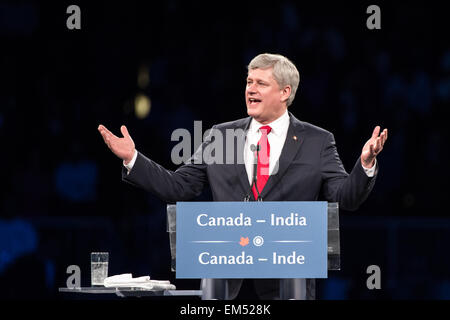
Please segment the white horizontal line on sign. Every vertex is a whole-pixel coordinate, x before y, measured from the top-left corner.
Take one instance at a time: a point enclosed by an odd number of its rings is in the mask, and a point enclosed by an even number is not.
[[[234,241],[210,241],[204,240],[206,241],[192,241],[190,242],[197,243],[229,243]]]
[[[257,223],[264,223],[267,221],[265,220],[256,220]]]
[[[279,240],[277,241],[273,241],[271,242],[284,243],[300,243],[313,242],[309,240]]]
[[[268,261],[268,259],[266,258],[258,258],[258,261]]]

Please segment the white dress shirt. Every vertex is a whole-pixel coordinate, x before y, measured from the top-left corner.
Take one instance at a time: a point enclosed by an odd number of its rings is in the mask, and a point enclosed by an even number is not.
[[[279,118],[268,124],[271,128],[271,131],[268,135],[268,140],[270,145],[269,168],[269,175],[276,174],[278,170],[278,161],[282,151],[286,138],[290,122],[288,111],[287,111]],[[254,153],[249,149],[252,144],[256,146],[261,136],[260,127],[265,126],[254,119],[252,119],[247,134],[244,149],[244,161],[249,183],[251,185],[252,181],[254,158]],[[126,165],[124,161],[123,164],[129,173],[133,167],[138,154],[136,149],[135,151],[132,160]],[[363,168],[368,177],[373,177],[375,172],[376,164],[376,159],[373,168]]]
[[[281,154],[281,152],[285,142],[290,121],[288,112],[287,111],[280,117],[274,121],[268,124],[271,128],[271,130],[267,137],[270,146],[269,165],[269,175],[275,174],[279,169],[275,167]],[[253,165],[255,161],[254,154],[250,148],[252,144],[256,146],[262,135],[260,128],[264,125],[252,118],[246,138],[246,142],[244,148],[244,162],[250,186],[252,184],[253,170]]]

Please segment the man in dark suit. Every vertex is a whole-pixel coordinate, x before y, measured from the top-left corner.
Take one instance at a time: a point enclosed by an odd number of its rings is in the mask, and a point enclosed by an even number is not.
[[[380,133],[380,126],[375,128],[371,137],[366,143],[350,174],[346,172],[337,152],[333,135],[328,131],[297,119],[287,109],[293,100],[299,83],[299,74],[294,64],[282,55],[260,54],[249,63],[245,95],[247,110],[249,117],[231,122],[215,125],[208,136],[193,156],[174,172],[165,169],[136,150],[134,143],[125,126],[120,127],[124,138],[117,137],[101,124],[98,129],[109,148],[124,161],[123,180],[151,192],[164,201],[171,203],[192,199],[200,194],[207,183],[210,187],[214,201],[241,201],[245,200],[286,201],[313,201],[321,198],[331,202],[338,202],[340,207],[347,210],[356,210],[367,197],[373,187],[378,170],[376,156],[380,153],[387,138],[387,128]],[[274,279],[254,280],[257,295],[265,300],[279,297],[278,281]],[[228,299],[234,299],[239,292],[243,280],[234,279],[227,281]],[[220,137],[227,137],[228,131],[235,132],[232,143],[216,144]],[[307,288],[306,298],[314,298],[314,281],[308,281],[304,284]]]

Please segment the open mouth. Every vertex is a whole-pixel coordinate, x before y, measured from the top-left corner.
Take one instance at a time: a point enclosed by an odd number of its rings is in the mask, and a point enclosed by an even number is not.
[[[261,100],[259,99],[253,98],[249,98],[248,100],[250,105],[255,105],[261,102]]]

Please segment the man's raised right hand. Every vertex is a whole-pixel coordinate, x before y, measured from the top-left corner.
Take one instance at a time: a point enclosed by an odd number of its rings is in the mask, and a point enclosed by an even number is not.
[[[115,155],[121,159],[127,164],[132,160],[135,150],[135,145],[131,137],[128,132],[127,128],[123,124],[120,129],[122,134],[123,134],[123,138],[118,137],[111,133],[107,128],[102,125],[99,125],[98,129],[108,147]]]

